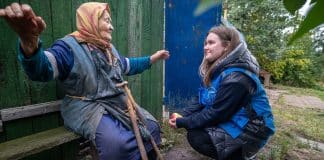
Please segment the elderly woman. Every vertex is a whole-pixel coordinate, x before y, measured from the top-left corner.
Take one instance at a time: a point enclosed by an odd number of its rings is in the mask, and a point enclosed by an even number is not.
[[[81,5],[77,10],[76,18],[77,22],[77,30],[61,39],[57,40],[50,48],[44,50],[39,36],[46,27],[44,20],[40,17],[35,15],[32,9],[29,5],[14,3],[8,6],[4,9],[0,9],[0,16],[4,18],[10,26],[19,36],[19,42],[18,57],[26,73],[32,80],[39,81],[49,81],[55,79],[62,85],[66,95],[62,103],[61,112],[66,127],[92,141],[95,143],[101,160],[105,160],[109,159],[113,160],[136,159],[141,159],[140,155],[128,115],[125,111],[127,107],[125,91],[121,88],[117,88],[116,84],[123,82],[122,74],[128,75],[132,75],[140,73],[149,68],[154,63],[159,60],[163,60],[169,58],[169,53],[164,50],[158,51],[151,56],[136,58],[127,58],[120,55],[111,43],[112,38],[111,36],[113,29],[109,6],[107,3],[88,2]],[[148,140],[147,136],[152,136],[157,143],[160,143],[160,129],[158,124],[154,117],[139,106],[139,111],[144,118],[144,122],[140,123],[141,136]],[[149,153],[149,157],[155,158],[151,151],[152,147],[149,140],[143,142],[146,149]]]
[[[257,152],[264,146],[268,139],[275,131],[273,116],[267,96],[263,87],[258,78],[259,66],[256,60],[251,54],[247,48],[245,42],[241,41],[238,31],[232,27],[219,26],[210,29],[205,40],[204,47],[204,57],[199,69],[199,72],[202,79],[202,85],[199,89],[198,98],[192,104],[192,106],[185,108],[182,114],[173,113],[169,121],[170,126],[174,128],[186,128],[188,132],[187,137],[190,144],[194,149],[203,154],[213,158],[221,160],[226,159],[254,159]]]

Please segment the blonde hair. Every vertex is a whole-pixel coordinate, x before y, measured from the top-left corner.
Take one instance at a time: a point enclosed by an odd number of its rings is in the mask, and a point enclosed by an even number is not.
[[[216,69],[216,66],[226,58],[228,54],[236,48],[240,43],[240,39],[238,31],[232,27],[218,26],[219,27],[214,27],[209,30],[206,37],[211,33],[213,33],[217,35],[222,42],[222,45],[227,47],[225,48],[227,48],[219,58],[213,62],[208,62],[204,57],[201,64],[200,63],[199,72],[200,76],[203,78],[203,82],[205,86],[209,86],[211,81],[212,75]]]

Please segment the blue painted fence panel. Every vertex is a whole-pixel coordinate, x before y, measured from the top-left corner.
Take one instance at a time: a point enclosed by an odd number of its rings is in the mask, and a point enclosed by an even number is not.
[[[167,107],[172,110],[176,108],[184,108],[189,99],[197,94],[200,83],[200,79],[198,75],[198,69],[203,57],[203,42],[208,31],[212,26],[219,25],[221,20],[222,7],[221,4],[216,6],[199,16],[195,17],[193,13],[197,6],[199,1],[197,0],[166,0],[166,7],[165,11],[166,17],[166,31],[165,35],[166,43],[165,41],[166,49],[170,51],[171,58],[166,62],[165,79],[165,93],[164,102]]]

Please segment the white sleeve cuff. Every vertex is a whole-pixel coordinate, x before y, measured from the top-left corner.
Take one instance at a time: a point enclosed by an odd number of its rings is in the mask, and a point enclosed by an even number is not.
[[[58,73],[59,75],[58,70],[57,63],[56,59],[52,53],[48,51],[44,51],[45,54],[52,66],[53,72],[53,79],[57,79],[58,77]]]

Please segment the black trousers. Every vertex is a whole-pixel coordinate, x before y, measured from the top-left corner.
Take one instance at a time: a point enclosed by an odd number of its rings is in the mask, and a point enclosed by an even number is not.
[[[187,138],[189,143],[193,149],[194,149],[198,152],[206,156],[217,159],[217,152],[211,140],[209,135],[206,131],[202,129],[201,130],[195,129],[197,130],[188,130],[187,134]]]
[[[263,143],[262,140],[243,132],[240,136],[234,139],[229,135],[222,129],[218,128],[209,128],[209,130],[202,129],[188,130],[187,137],[189,144],[198,152],[206,156],[219,160],[243,160],[248,157],[250,157],[250,159],[254,159],[256,154],[261,147],[259,145]]]

